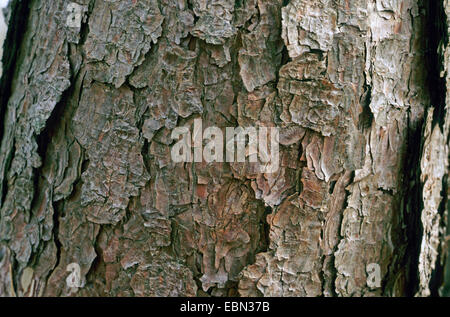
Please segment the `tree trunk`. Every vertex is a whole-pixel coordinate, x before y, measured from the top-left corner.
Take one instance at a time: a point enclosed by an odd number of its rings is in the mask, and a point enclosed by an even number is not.
[[[450,13],[449,1],[405,0],[73,0],[12,0],[0,94],[1,147],[0,154],[0,296],[424,296],[449,293],[450,271],[446,265],[447,195],[448,140],[450,117],[445,107],[448,82],[447,17]],[[174,162],[170,157],[175,141],[170,137],[176,127],[192,127],[197,118],[206,127],[277,127],[280,132],[280,168],[274,173],[259,173],[253,163],[213,162]]]

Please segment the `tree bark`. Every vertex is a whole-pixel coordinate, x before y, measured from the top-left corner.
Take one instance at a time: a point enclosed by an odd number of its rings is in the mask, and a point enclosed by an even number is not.
[[[0,296],[411,296],[446,295],[450,286],[446,257],[448,194],[447,182],[449,125],[447,23],[450,12],[448,1],[404,0],[119,0],[13,0],[3,60],[4,68],[0,91],[0,119],[2,123],[0,157]],[[176,163],[171,160],[172,132],[176,127],[192,126],[195,119],[201,119],[204,127],[277,127],[280,131],[280,169],[275,173],[259,173],[250,163]],[[80,285],[68,284],[73,263],[80,268]],[[70,19],[74,2],[82,17]]]

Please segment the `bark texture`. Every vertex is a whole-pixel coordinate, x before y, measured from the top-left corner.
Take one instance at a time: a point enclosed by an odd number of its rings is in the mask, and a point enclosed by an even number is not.
[[[448,187],[449,96],[447,21],[450,11],[449,1],[401,0],[114,0],[12,0],[0,95],[2,129],[0,155],[0,296],[395,296],[416,295],[449,294],[450,272],[446,259]],[[174,163],[170,158],[173,128],[192,125],[200,117],[204,127],[279,127],[281,168],[274,174],[260,174],[253,163]],[[80,266],[81,287],[70,287],[66,282],[72,262]],[[79,25],[67,24],[68,6],[76,2],[83,15]]]
[[[5,17],[3,13],[1,11],[3,10],[0,10],[0,60],[3,54],[3,45],[5,38],[6,34],[7,26],[5,22]],[[2,72],[2,65],[0,61],[0,76],[1,76]]]

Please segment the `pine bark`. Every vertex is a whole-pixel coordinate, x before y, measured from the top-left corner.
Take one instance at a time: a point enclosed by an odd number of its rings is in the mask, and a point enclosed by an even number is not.
[[[448,140],[450,121],[447,109],[448,74],[447,18],[450,14],[449,1],[405,0],[72,0],[13,0],[3,60],[4,68],[0,89],[0,207],[0,296],[413,296],[446,295],[450,286],[446,241],[448,197]],[[273,174],[261,174],[249,163],[174,163],[170,156],[173,128],[192,125],[200,117],[204,127],[279,127],[281,168]],[[81,8],[82,18],[78,26],[67,22],[68,8],[74,2]],[[73,262],[80,266],[80,287],[72,287],[66,282]]]

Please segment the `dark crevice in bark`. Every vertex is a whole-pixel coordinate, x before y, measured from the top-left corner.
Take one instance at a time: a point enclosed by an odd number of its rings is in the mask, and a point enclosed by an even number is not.
[[[337,182],[336,180],[331,180],[333,181],[330,181],[329,189],[329,193],[330,195],[333,194],[335,186]]]
[[[35,205],[39,196],[39,189],[43,188],[47,181],[43,180],[44,170],[48,161],[53,162],[53,158],[48,156],[48,148],[58,130],[62,129],[65,122],[64,118],[67,111],[70,111],[69,103],[70,99],[73,95],[75,85],[72,84],[66,91],[64,91],[59,102],[55,106],[49,118],[47,119],[45,127],[37,137],[36,135],[37,149],[37,154],[41,157],[42,163],[41,167],[34,172],[35,176],[35,191],[32,203],[32,210]],[[49,204],[53,204],[53,231],[54,241],[57,248],[57,263],[55,267],[58,266],[60,256],[61,244],[58,238],[60,210],[64,209],[59,207],[63,204],[63,201],[57,202],[53,202],[53,197],[50,197]],[[55,184],[47,184],[47,186],[51,187]],[[71,78],[71,82],[73,83],[75,79]]]
[[[73,116],[74,108],[71,102],[75,98],[79,100],[81,93],[77,96],[77,91],[82,85],[84,79],[85,73],[80,71],[80,68],[75,68],[73,63],[70,61],[70,81],[71,85],[63,92],[58,103],[55,106],[46,122],[44,129],[36,137],[37,147],[37,152],[42,161],[42,166],[38,170],[38,175],[42,175],[42,170],[45,165],[47,158],[47,151],[48,147],[51,143],[54,136],[60,129],[70,129],[70,125],[65,123],[69,122]],[[87,22],[82,25],[81,32],[81,36],[87,37],[88,27]],[[83,60],[80,65],[84,65],[84,57]]]
[[[423,207],[422,192],[422,188],[420,180],[420,162],[422,150],[422,135],[423,131],[422,124],[414,130],[408,128],[408,143],[406,149],[406,159],[404,167],[404,178],[405,190],[404,195],[405,199],[404,216],[407,229],[406,235],[407,241],[406,256],[406,265],[409,269],[406,284],[406,296],[414,296],[418,289],[419,277],[418,267],[419,263],[420,248],[423,234],[423,229],[421,221],[421,214]]]
[[[361,114],[359,116],[359,129],[363,131],[370,129],[371,126],[374,119],[374,116],[370,107],[370,106],[372,99],[372,87],[369,85],[365,84],[364,93],[361,98],[360,102],[362,107],[363,107]]]
[[[99,230],[95,239],[93,245],[96,255],[95,259],[93,261],[89,270],[86,274],[86,282],[88,287],[92,285],[95,289],[95,282],[99,279],[103,280],[106,273],[105,270],[105,263],[103,257],[103,251],[98,243],[102,233],[110,226],[100,226]],[[100,294],[100,296],[104,296],[104,294]],[[127,210],[128,212],[128,207]]]
[[[44,128],[38,136],[36,136],[37,152],[41,158],[42,166],[34,171],[35,183],[34,190],[35,188],[31,209],[38,203],[37,199],[39,199],[39,191],[44,189],[46,187],[52,188],[53,184],[49,184],[44,176],[45,174],[44,169],[53,163],[54,158],[50,156],[51,152],[49,146],[52,142],[54,136],[62,129],[63,129],[66,122],[67,111],[71,111],[69,105],[69,101],[73,94],[75,85],[71,85],[68,89],[64,91],[59,102],[55,106],[50,116],[47,120]],[[52,270],[49,273],[48,277],[53,273],[54,269],[58,267],[60,261],[62,245],[59,238],[60,218],[63,214],[65,199],[54,203],[52,195],[47,203],[52,205],[53,209],[53,229],[52,227],[53,238],[56,248],[56,263]],[[74,83],[73,78],[71,78],[71,82]]]
[[[199,17],[195,14],[194,9],[193,0],[188,0],[187,2],[186,0],[187,6],[187,8],[193,12],[194,14],[193,13],[194,19],[194,25],[196,24],[199,19]]]
[[[3,202],[5,201],[7,193],[7,187],[8,189],[7,183],[6,174],[4,175],[0,175],[0,177],[3,177],[4,177],[3,182],[2,192],[0,192],[0,208],[3,207]],[[14,140],[12,145],[11,150],[7,158],[6,159],[5,166],[6,164],[6,171],[9,170],[10,165],[12,161],[14,154],[16,151],[16,147],[15,140]],[[1,139],[0,141],[0,147],[1,145]],[[1,182],[1,178],[0,179]]]
[[[144,165],[150,176],[151,174],[151,168],[150,163],[151,161],[149,153],[150,147],[150,142],[146,139],[145,138],[144,143],[141,152],[141,154],[143,158]]]
[[[394,196],[394,193],[392,189],[386,189],[381,187],[380,186],[377,190],[383,193],[384,194],[391,196]]]
[[[292,61],[291,57],[289,55],[286,45],[283,45],[283,48],[281,54],[281,65],[285,65]],[[279,72],[278,71],[277,76],[279,76]]]
[[[446,82],[445,77],[441,77],[440,73],[443,68],[444,62],[444,55],[439,53],[441,49],[446,47],[448,42],[447,26],[443,0],[436,0],[434,1],[424,1],[424,5],[426,12],[426,23],[425,27],[426,43],[426,49],[425,62],[428,70],[427,79],[427,83],[430,95],[431,105],[435,108],[433,120],[433,126],[437,124],[442,128],[443,126],[445,114],[446,92]]]
[[[65,131],[67,137],[67,132],[71,130],[70,122],[76,107],[72,99],[79,99],[78,93],[80,88],[79,84],[82,84],[85,74],[84,72],[79,72],[80,68],[75,69],[73,63],[70,63],[70,79],[71,85],[63,92],[59,101],[55,106],[50,116],[47,120],[44,129],[36,136],[37,150],[38,155],[41,157],[42,163],[41,167],[35,170],[36,179],[39,181],[35,186],[36,191],[33,198],[32,206],[34,206],[38,197],[38,189],[43,188],[46,186],[52,188],[55,184],[49,184],[43,176],[45,174],[44,170],[50,165],[54,163],[54,158],[50,156],[54,154],[49,147],[54,141],[55,135],[61,131]],[[54,201],[51,195],[48,204],[52,204],[53,210],[53,229],[52,227],[53,238],[56,248],[56,264],[49,273],[48,276],[52,275],[54,271],[59,265],[61,257],[62,244],[59,238],[60,224],[60,219],[65,216],[65,202],[69,199],[79,190],[81,190],[81,177],[74,182],[72,192],[68,197],[59,201]],[[87,31],[83,30],[87,23],[82,26],[82,34]],[[74,137],[72,142],[78,142]],[[84,161],[82,167],[86,167]],[[68,134],[73,137],[71,132]]]
[[[89,17],[91,16],[93,9],[95,5],[95,0],[91,0],[88,6],[88,10],[86,19],[84,23],[82,23],[80,31],[80,40],[78,45],[81,46],[86,42],[87,38],[88,35],[90,31],[89,26]]]
[[[186,41],[188,50],[194,52],[196,51],[197,43],[197,38],[191,35],[188,35],[188,38],[187,36]]]
[[[280,71],[283,66],[286,65],[292,61],[292,60],[289,55],[286,45],[283,44],[281,52],[278,54],[281,54],[280,63],[277,68],[278,68],[277,73],[276,71],[276,76],[275,80],[271,81],[275,88],[277,88],[277,86],[280,81]],[[277,113],[277,119],[281,124],[282,120],[279,117],[281,114],[282,113]],[[278,89],[277,92],[278,94]]]
[[[135,118],[136,122],[136,126],[140,133],[144,141],[141,149],[141,153],[143,160],[144,165],[148,174],[151,175],[151,168],[150,163],[151,161],[149,153],[151,141],[150,141],[142,136],[143,134],[142,130],[145,120],[149,118],[148,111],[148,106],[142,109],[137,109]],[[137,94],[140,89],[133,86],[129,83],[129,76],[126,81],[127,86],[133,93],[133,100],[135,105],[138,105],[139,103],[137,99]],[[153,49],[156,45],[154,45],[150,51],[146,54],[144,63],[150,55],[154,54]],[[162,129],[155,131],[155,137],[159,133]]]
[[[11,95],[12,82],[14,78],[15,72],[18,68],[20,54],[20,49],[27,29],[28,19],[30,9],[29,5],[31,1],[25,0],[12,0],[11,7],[11,16],[9,20],[7,33],[4,45],[5,50],[2,57],[3,71],[0,83],[0,121],[4,122],[7,105],[7,103]],[[0,129],[0,141],[3,137],[4,129]]]
[[[8,29],[4,45],[4,50],[2,59],[3,71],[0,83],[0,122],[2,127],[0,129],[0,146],[5,133],[4,129],[6,128],[6,115],[7,105],[12,92],[12,85],[14,77],[20,63],[21,49],[28,25],[28,17],[30,13],[30,7],[31,1],[25,0],[12,0],[11,5],[10,3],[11,14],[8,25]],[[0,197],[0,202],[1,204],[6,196],[7,188],[6,175],[0,175],[0,182],[3,181],[3,190]],[[12,159],[10,156],[5,170],[8,170]],[[5,178],[2,181],[1,176]]]
[[[87,170],[89,166],[90,162],[90,160],[89,159],[85,159],[82,163],[80,174],[81,175],[83,175]],[[81,182],[81,178],[80,177],[79,182]]]
[[[11,279],[12,287],[14,291],[15,294],[17,294],[17,290],[19,289],[18,285],[20,285],[19,276],[18,272],[22,271],[20,265],[18,260],[17,262],[15,255],[13,251],[11,251],[12,255],[10,258],[11,270]]]
[[[336,280],[338,276],[338,271],[335,264],[336,259],[335,252],[337,252],[339,243],[335,247],[331,256],[331,259],[329,265],[329,272],[332,274],[328,277],[330,278],[330,282],[329,282],[332,286],[330,289],[332,293],[331,294],[332,298],[333,297],[337,296],[335,285],[336,284]],[[324,272],[322,269],[322,274],[324,274]],[[325,294],[322,294],[322,296],[325,296]],[[323,288],[322,291],[324,290]]]
[[[243,0],[235,0],[234,8],[237,9],[242,8],[243,6]]]
[[[261,229],[262,227],[261,234],[261,241],[260,245],[261,249],[256,252],[257,253],[267,252],[269,247],[270,241],[270,226],[267,220],[268,215],[272,214],[273,212],[273,208],[269,206],[265,206],[265,211],[261,219]]]
[[[2,262],[4,258],[6,251],[5,252],[6,248],[2,245],[0,248],[0,262]]]
[[[57,268],[59,265],[61,256],[62,244],[59,238],[59,232],[60,224],[59,217],[62,217],[62,210],[64,210],[64,201],[60,201],[53,204],[53,210],[54,208],[53,217],[53,237],[56,248],[56,262],[54,268]],[[49,274],[50,277],[53,272],[53,269]]]
[[[447,19],[444,7],[444,0],[437,1],[425,1],[424,6],[426,13],[426,17],[425,34],[427,34],[425,62],[428,70],[427,79],[427,86],[430,96],[431,105],[434,109],[433,116],[433,128],[438,125],[442,132],[444,126],[446,106],[446,97],[447,89],[445,76],[441,76],[441,72],[444,68],[445,59],[443,50],[447,47],[448,42],[447,25]],[[442,284],[443,280],[443,269],[441,259],[443,255],[441,250],[439,250],[435,269],[432,274],[430,284],[431,296],[439,296],[439,288]],[[445,199],[443,199],[438,209],[442,222],[445,211]],[[446,197],[446,185],[444,181],[441,197]],[[416,165],[420,171],[420,165]],[[439,226],[444,227],[443,223]]]
[[[41,132],[36,138],[37,146],[38,146],[37,151],[38,154],[41,158],[42,162],[42,166],[44,166],[47,158],[47,149],[50,144],[53,137],[57,132],[61,125],[61,119],[63,118],[65,110],[66,110],[73,93],[73,84],[70,88],[64,91],[59,102],[55,106],[50,116],[47,120],[44,128]],[[42,175],[41,171],[39,171],[38,175]]]

